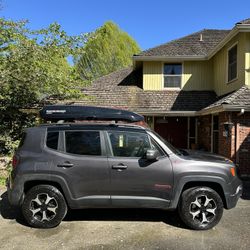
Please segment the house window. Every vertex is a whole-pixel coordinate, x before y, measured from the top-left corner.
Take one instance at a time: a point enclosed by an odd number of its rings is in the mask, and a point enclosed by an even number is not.
[[[180,64],[164,64],[164,88],[181,88],[181,84],[182,70],[182,64],[178,63]]]
[[[237,78],[237,45],[233,46],[228,52],[228,82],[229,82]]]

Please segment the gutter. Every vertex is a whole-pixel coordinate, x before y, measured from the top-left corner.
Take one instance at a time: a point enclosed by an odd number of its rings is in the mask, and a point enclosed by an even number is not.
[[[151,116],[196,116],[197,111],[164,111],[150,110],[146,111],[138,110],[133,110],[133,111],[142,115]]]
[[[194,61],[207,60],[207,56],[139,56],[133,55],[132,58],[134,62],[137,61],[177,61],[179,62],[180,60],[187,61]]]
[[[228,111],[237,112],[241,112],[242,109],[244,109],[244,111],[250,111],[250,106],[248,105],[237,105],[227,104],[224,104],[217,106],[206,109],[202,109],[202,110],[196,112],[198,116],[199,115],[206,115],[216,113],[224,112]]]

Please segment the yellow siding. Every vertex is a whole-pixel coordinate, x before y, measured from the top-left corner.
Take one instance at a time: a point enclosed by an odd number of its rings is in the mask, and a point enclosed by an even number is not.
[[[246,33],[246,38],[245,43],[246,47],[245,60],[245,84],[249,86],[250,88],[250,33]]]
[[[194,61],[184,62],[183,65],[183,69],[184,71],[182,81],[182,89],[185,90],[212,90],[213,88],[213,67],[212,60],[208,60],[210,61]]]
[[[143,89],[146,90],[161,90],[162,88],[162,63],[160,62],[143,62]]]
[[[204,61],[191,61],[179,62],[183,64],[182,89],[185,90],[213,90],[220,96],[238,89],[245,84],[250,87],[250,33],[239,33],[215,55],[212,59]],[[144,90],[163,90],[163,64],[166,62],[160,62],[143,62],[143,86]],[[237,68],[238,78],[227,84],[227,72],[228,48],[237,43],[238,49]]]
[[[214,65],[214,89],[217,94],[219,96],[233,91],[240,88],[241,86],[245,85],[245,46],[246,40],[245,33],[241,33],[237,35],[226,45],[213,57]],[[238,75],[237,79],[234,80],[229,83],[227,83],[227,70],[228,50],[231,46],[235,44],[237,41],[237,69]]]
[[[182,90],[212,90],[213,70],[211,61],[199,61],[194,62],[184,62],[183,65]],[[143,90],[163,90],[163,66],[164,62],[143,62]]]

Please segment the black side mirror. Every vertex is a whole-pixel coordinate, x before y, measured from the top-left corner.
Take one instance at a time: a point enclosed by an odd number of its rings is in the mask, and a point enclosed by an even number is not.
[[[159,155],[158,150],[150,149],[149,148],[146,152],[146,159],[152,161],[158,160],[157,159],[157,158]]]

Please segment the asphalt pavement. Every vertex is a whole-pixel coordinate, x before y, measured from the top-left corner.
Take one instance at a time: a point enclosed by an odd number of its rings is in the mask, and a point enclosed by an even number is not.
[[[229,210],[224,210],[224,214],[220,223],[213,229],[206,231],[196,231],[186,228],[180,220],[176,212],[169,212],[158,210],[122,209],[90,209],[69,211],[65,219],[58,227],[51,229],[36,229],[28,227],[24,221],[19,210],[11,207],[8,202],[5,188],[0,188],[0,249],[44,249],[116,249],[185,249],[200,250],[204,249],[223,250],[231,250],[250,249],[250,182],[244,182],[243,197],[239,201],[236,208]]]

